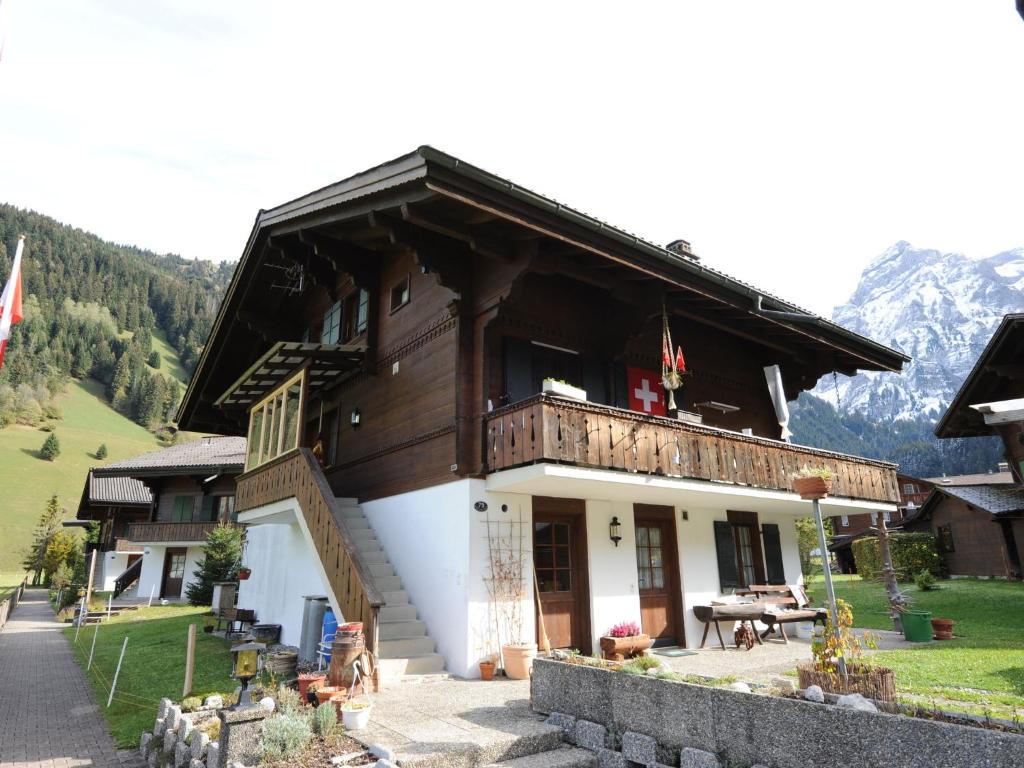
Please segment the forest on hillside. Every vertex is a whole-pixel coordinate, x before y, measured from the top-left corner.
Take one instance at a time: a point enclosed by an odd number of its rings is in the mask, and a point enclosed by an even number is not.
[[[13,329],[4,365],[0,370],[0,427],[13,423],[32,425],[60,416],[55,400],[70,378],[93,377],[104,384],[112,406],[137,422],[153,429],[170,420],[181,394],[181,385],[174,377],[160,372],[160,353],[153,348],[153,335],[161,332],[178,356],[186,374],[194,369],[234,267],[232,263],[191,260],[111,243],[37,213],[0,203],[0,273],[6,281],[19,235],[26,235],[22,281],[25,320]]]
[[[793,442],[828,450],[899,463],[900,471],[916,477],[934,477],[949,474],[982,473],[995,468],[998,462],[1003,460],[1002,444],[998,438],[937,439],[933,433],[935,421],[930,419],[874,421],[857,412],[839,412],[833,405],[807,393],[802,393],[796,402],[790,404]]]

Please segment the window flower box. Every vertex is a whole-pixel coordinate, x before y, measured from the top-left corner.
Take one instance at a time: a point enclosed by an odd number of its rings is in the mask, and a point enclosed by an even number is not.
[[[548,394],[553,394],[568,398],[586,402],[587,400],[587,394],[586,390],[571,385],[563,381],[552,379],[544,379],[542,383],[542,392]]]

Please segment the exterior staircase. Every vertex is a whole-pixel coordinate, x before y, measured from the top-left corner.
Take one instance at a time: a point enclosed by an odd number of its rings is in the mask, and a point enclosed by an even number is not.
[[[378,590],[383,593],[385,604],[380,610],[378,620],[378,646],[377,659],[383,682],[422,680],[445,673],[445,659],[436,652],[436,642],[428,635],[425,623],[418,619],[416,607],[410,603],[409,597],[355,498],[337,497],[337,501],[344,524],[352,535],[364,561],[368,565]]]

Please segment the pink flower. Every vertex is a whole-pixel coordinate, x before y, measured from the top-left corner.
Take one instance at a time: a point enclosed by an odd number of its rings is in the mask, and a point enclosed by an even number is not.
[[[623,622],[614,626],[609,630],[608,635],[614,638],[623,638],[627,637],[638,636],[642,634],[641,628],[634,622]]]

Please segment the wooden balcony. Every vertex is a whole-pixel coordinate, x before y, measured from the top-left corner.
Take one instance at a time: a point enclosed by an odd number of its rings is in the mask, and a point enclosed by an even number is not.
[[[833,496],[868,501],[897,503],[899,498],[895,464],[850,456],[709,427],[548,395],[539,395],[486,415],[487,469],[490,473],[538,462],[554,462],[597,468],[699,480],[790,492],[793,476],[803,468],[828,468],[833,473]]]
[[[144,522],[128,524],[124,540],[138,544],[173,542],[192,542],[201,543],[205,542],[208,535],[219,524],[216,522]]]
[[[236,493],[236,510],[242,512],[287,499],[295,498],[327,576],[329,585],[346,621],[363,621],[369,650],[377,650],[377,618],[379,609],[385,602],[382,594],[377,588],[369,567],[344,521],[334,495],[310,449],[302,447],[288,452],[238,477]]]

